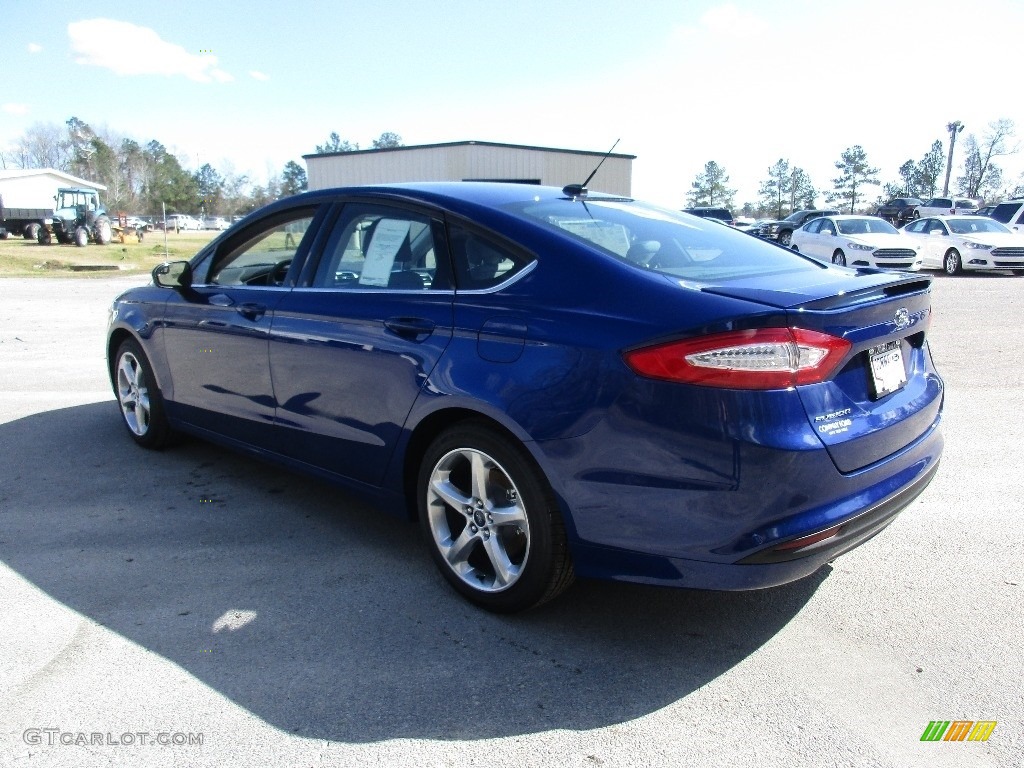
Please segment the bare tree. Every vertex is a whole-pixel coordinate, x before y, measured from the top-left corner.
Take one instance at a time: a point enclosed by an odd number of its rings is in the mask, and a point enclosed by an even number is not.
[[[992,162],[994,158],[1015,153],[1019,150],[1019,144],[1010,144],[1015,132],[1014,121],[1004,118],[990,123],[986,133],[979,142],[971,133],[964,142],[964,175],[957,180],[961,194],[973,198],[985,197],[996,192],[1002,186],[1001,170]]]
[[[26,130],[25,134],[15,141],[14,145],[8,156],[8,162],[21,169],[51,168],[68,172],[71,161],[71,146],[64,127],[51,123],[35,123]]]

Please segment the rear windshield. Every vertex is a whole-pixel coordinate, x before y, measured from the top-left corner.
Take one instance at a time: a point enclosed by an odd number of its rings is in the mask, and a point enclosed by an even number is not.
[[[711,282],[824,268],[792,252],[716,222],[692,217],[682,213],[633,201],[589,199],[585,202],[562,199],[535,202],[518,203],[508,207],[517,213],[589,245],[636,268],[690,281]]]

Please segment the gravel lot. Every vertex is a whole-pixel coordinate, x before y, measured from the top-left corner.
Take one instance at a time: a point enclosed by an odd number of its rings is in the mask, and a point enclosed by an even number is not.
[[[323,484],[193,441],[157,455],[137,449],[123,431],[104,371],[105,310],[116,293],[140,279],[3,279],[0,293],[0,765],[79,766],[293,765],[470,766],[1020,766],[1024,749],[1024,619],[1024,505],[1021,501],[1024,277],[936,277],[931,347],[947,384],[945,460],[936,480],[882,535],[803,582],[755,594],[702,593],[603,583],[580,583],[556,603],[516,618],[491,616],[467,606],[436,574],[414,526],[388,518]],[[929,720],[997,720],[988,742],[920,742]]]

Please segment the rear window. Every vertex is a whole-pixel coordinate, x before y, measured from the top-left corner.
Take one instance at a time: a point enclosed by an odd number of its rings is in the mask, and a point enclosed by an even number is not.
[[[1005,203],[997,205],[990,215],[990,217],[1005,224],[1010,222],[1014,215],[1024,204],[1017,202]]]
[[[639,269],[695,282],[715,282],[765,275],[825,268],[790,251],[714,222],[695,219],[682,213],[632,201],[590,199],[584,202],[565,199],[520,203],[508,207],[514,212]]]

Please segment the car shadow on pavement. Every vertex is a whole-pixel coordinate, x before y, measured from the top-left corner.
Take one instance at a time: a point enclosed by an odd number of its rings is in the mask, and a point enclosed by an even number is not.
[[[559,729],[584,730],[619,724],[664,708],[726,672],[771,639],[808,601],[830,569],[786,587],[751,593],[710,593],[601,582],[581,582],[552,604],[517,616],[497,616],[475,609],[454,594],[435,570],[415,525],[378,512],[328,485],[192,439],[158,454],[137,448],[125,433],[113,401],[50,411],[0,425],[0,452],[7,458],[0,475],[0,560],[64,605],[177,665],[230,700],[283,731],[331,741],[370,742],[399,738],[484,739]]]

